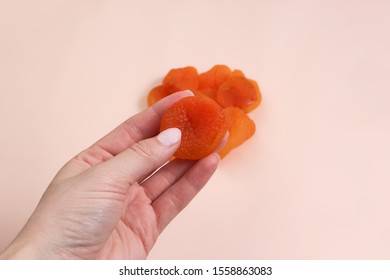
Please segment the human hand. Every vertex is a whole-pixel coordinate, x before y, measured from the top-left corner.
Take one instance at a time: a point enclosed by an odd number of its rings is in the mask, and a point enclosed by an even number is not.
[[[59,171],[43,195],[36,209],[23,229],[7,249],[1,254],[0,258],[47,259],[145,259],[155,243],[159,235],[174,217],[188,204],[207,182],[217,168],[219,157],[215,153],[198,161],[174,159],[154,173],[160,167],[171,157],[180,144],[180,130],[175,128],[168,129],[157,135],[162,113],[171,105],[180,99],[193,94],[187,90],[168,96],[143,112],[130,118],[96,143],[73,158]]]

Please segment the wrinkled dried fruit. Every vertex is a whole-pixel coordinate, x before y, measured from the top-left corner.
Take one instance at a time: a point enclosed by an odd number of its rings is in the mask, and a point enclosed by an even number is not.
[[[231,74],[231,72],[230,68],[225,65],[215,65],[215,66],[210,69],[210,70],[199,75],[199,89],[210,89],[217,90],[219,86],[227,80]]]
[[[166,90],[172,93],[184,90],[194,90],[198,89],[199,82],[198,81],[198,73],[196,68],[190,66],[188,67],[178,68],[170,70],[163,80],[162,84]]]
[[[230,76],[231,77],[239,76],[241,77],[245,77],[244,73],[240,70],[236,69],[234,70],[233,70]]]
[[[238,76],[233,76],[225,81],[219,88],[216,95],[216,99],[219,104],[224,108],[229,107],[238,107],[242,109],[247,113],[255,108],[260,104],[261,98],[260,92],[254,82],[244,77]]]
[[[256,81],[249,79],[248,79],[253,85],[255,88],[256,92],[256,96],[257,96],[254,102],[246,108],[245,112],[249,112],[252,111],[260,105],[262,98],[260,90],[258,85]]]
[[[224,136],[227,129],[229,130],[229,137],[226,144],[219,153],[223,159],[230,151],[240,145],[255,133],[255,124],[246,114],[260,105],[262,97],[257,82],[247,78],[241,70],[236,69],[232,71],[227,65],[216,65],[209,70],[198,75],[196,68],[189,66],[170,70],[164,78],[161,85],[154,88],[149,92],[147,100],[149,107],[161,99],[175,92],[185,90],[191,90],[195,96],[182,99],[166,111],[161,122],[161,130],[171,127],[179,127],[182,132],[182,143],[174,156],[185,159],[199,159],[206,156],[215,150]]]
[[[215,102],[216,98],[216,92],[218,92],[214,89],[208,88],[204,88],[206,89],[199,89],[195,91],[193,91],[194,95],[198,95],[205,96],[214,100]]]
[[[223,158],[233,149],[240,145],[246,140],[253,136],[255,132],[255,125],[253,121],[248,117],[242,109],[235,107],[230,107],[222,109],[226,115],[229,119],[229,127],[228,129],[229,133],[229,137],[226,144],[224,146],[219,152],[220,157]]]
[[[170,93],[161,85],[152,89],[149,93],[147,99],[148,106],[150,106],[157,102],[159,100],[169,95]]]
[[[228,120],[222,108],[214,101],[209,98],[200,96],[192,96],[181,99],[166,110],[163,115],[161,120],[160,131],[170,128],[175,127],[180,129],[182,133],[182,137],[180,146],[174,155],[176,158],[196,160],[200,159],[212,153],[216,149],[227,132],[228,124]]]

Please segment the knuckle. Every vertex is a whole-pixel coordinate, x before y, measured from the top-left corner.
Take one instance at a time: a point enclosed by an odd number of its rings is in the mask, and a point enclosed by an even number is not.
[[[167,202],[166,202],[170,207],[170,208],[174,210],[174,212],[179,213],[183,208],[181,204],[179,199],[176,198],[178,197],[172,196],[167,198]]]
[[[175,180],[175,176],[171,173],[167,172],[162,172],[161,175],[160,180],[161,180],[163,185],[169,186],[173,184]]]
[[[152,161],[153,163],[155,156],[156,152],[150,144],[146,141],[141,141],[143,142],[139,142],[133,145],[129,148],[131,150],[141,157],[143,160],[151,162],[149,161]]]

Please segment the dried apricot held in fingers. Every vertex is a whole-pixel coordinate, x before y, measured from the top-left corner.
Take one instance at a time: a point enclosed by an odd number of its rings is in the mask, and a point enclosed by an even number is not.
[[[227,132],[228,126],[228,120],[222,108],[214,101],[209,98],[201,96],[190,96],[182,99],[175,103],[164,112],[161,120],[160,131],[170,128],[175,127],[180,129],[182,133],[181,143],[174,156],[178,158],[195,160],[200,159],[214,152]]]
[[[214,66],[207,71],[199,74],[196,68],[191,66],[171,69],[163,79],[161,85],[154,87],[149,93],[147,99],[148,106],[152,105],[159,100],[175,92],[185,90],[191,90],[195,96],[186,98],[177,102],[163,114],[160,130],[175,127],[182,130],[182,142],[174,156],[184,159],[199,159],[213,152],[219,145],[228,129],[229,137],[226,144],[219,152],[221,158],[225,157],[230,151],[240,145],[255,133],[255,123],[245,114],[252,111],[260,105],[262,97],[259,87],[256,81],[250,79],[239,69],[232,70],[228,66],[220,64]]]

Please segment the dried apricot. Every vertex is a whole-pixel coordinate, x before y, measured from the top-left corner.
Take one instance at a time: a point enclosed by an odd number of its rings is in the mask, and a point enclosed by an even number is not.
[[[220,85],[226,81],[229,77],[231,73],[231,71],[229,67],[225,65],[216,65],[213,67],[208,71],[200,74],[199,77],[199,89],[210,89],[217,90]]]
[[[199,82],[198,81],[198,74],[197,69],[191,66],[187,66],[189,67],[177,68],[173,69],[169,71],[167,75],[163,78],[162,84],[167,91],[171,93],[184,90],[194,90],[198,89]]]
[[[262,98],[260,90],[258,85],[256,81],[254,80],[248,79],[252,84],[255,88],[256,92],[256,96],[257,96],[254,102],[252,102],[252,104],[247,107],[245,111],[248,112],[252,111],[260,105]]]
[[[245,74],[240,70],[236,69],[232,71],[230,77],[238,76],[243,77],[245,77]]]
[[[242,109],[235,107],[230,107],[222,109],[226,115],[229,119],[229,127],[228,129],[229,133],[229,137],[226,144],[224,146],[219,152],[221,158],[225,157],[230,151],[240,145],[246,140],[253,136],[255,132],[255,125],[253,121],[248,117]]]
[[[226,144],[219,153],[221,157],[225,157],[230,151],[241,144],[255,133],[255,124],[246,114],[260,105],[262,98],[260,90],[256,81],[247,78],[241,70],[236,69],[232,71],[227,65],[216,65],[209,70],[198,75],[197,69],[191,66],[171,69],[164,78],[161,85],[154,88],[149,92],[147,100],[149,107],[161,99],[175,92],[190,89],[196,96],[182,99],[176,103],[164,113],[161,123],[160,131],[173,126],[182,130],[182,143],[174,156],[185,159],[199,159],[206,156],[215,150],[228,129],[230,134]]]
[[[233,76],[225,81],[218,89],[216,96],[217,101],[223,108],[230,107],[238,107],[242,109],[247,113],[257,107],[260,103],[261,99],[261,95],[256,84],[252,81],[244,77],[240,76]]]
[[[214,100],[215,102],[216,98],[216,92],[218,92],[214,89],[209,88],[205,88],[203,89],[199,89],[195,91],[192,92],[196,95],[198,95],[205,96]]]
[[[157,102],[159,100],[169,95],[171,93],[165,89],[166,88],[161,85],[152,89],[149,93],[147,99],[148,106],[150,106]]]
[[[196,160],[200,159],[210,154],[216,149],[227,132],[228,124],[228,120],[222,108],[214,101],[209,98],[200,96],[186,97],[180,100],[167,109],[164,113],[161,120],[160,131],[170,128],[175,127],[180,129],[182,133],[182,137],[180,146],[174,155],[176,158]]]

